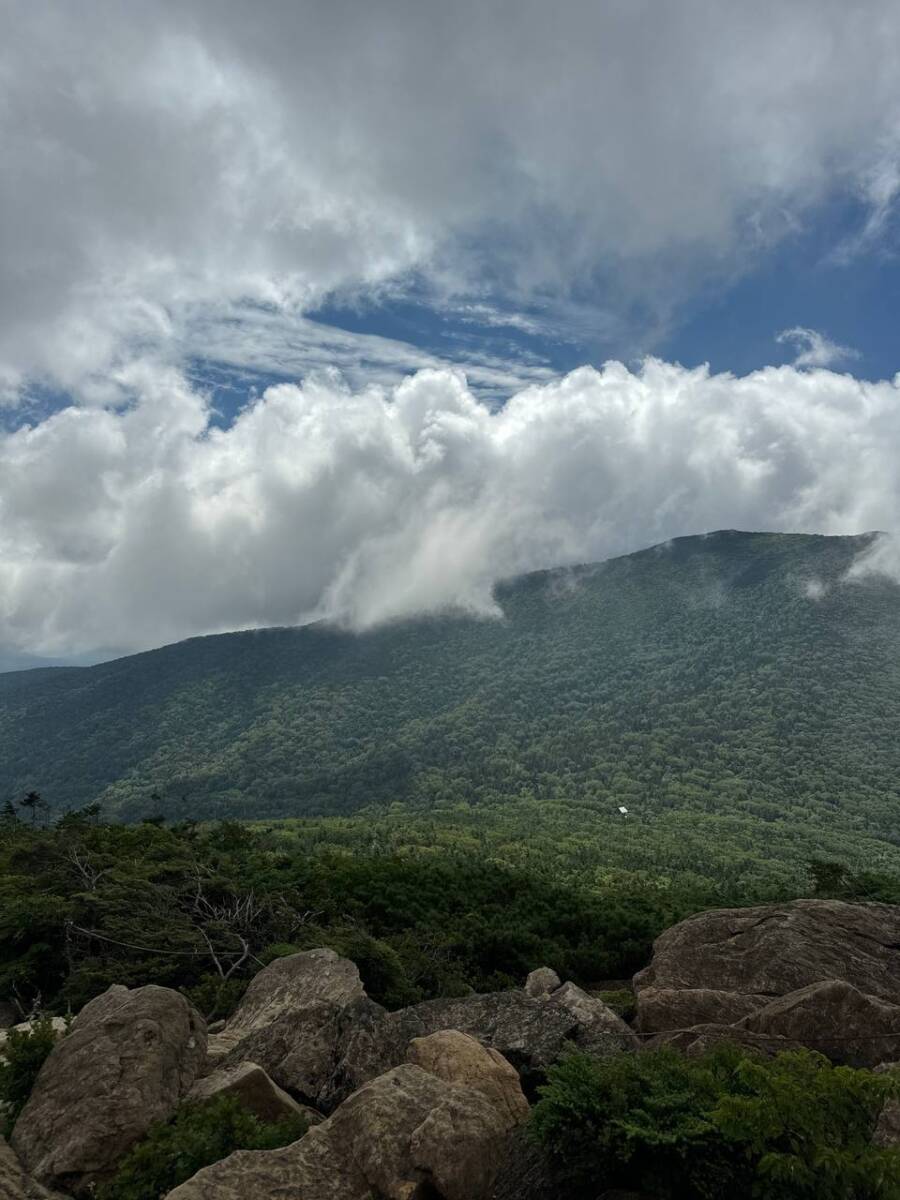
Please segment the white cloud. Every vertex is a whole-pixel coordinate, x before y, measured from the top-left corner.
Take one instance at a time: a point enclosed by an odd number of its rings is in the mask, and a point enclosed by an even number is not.
[[[176,372],[145,363],[130,367],[115,382],[138,399],[124,410],[70,407],[31,427],[0,436],[0,645],[13,650],[53,654],[136,649],[198,632],[291,622],[322,614],[360,629],[385,620],[452,605],[490,615],[494,580],[531,568],[599,559],[683,534],[722,527],[851,533],[874,528],[900,529],[900,381],[871,383],[828,372],[771,367],[739,379],[650,360],[635,374],[616,362],[527,388],[496,411],[475,400],[459,372],[424,370],[392,388],[351,389],[333,375],[271,388],[227,429],[210,428],[208,403]]]
[[[722,0],[608,5],[581,0],[508,8],[469,0],[391,0],[373,7],[347,0],[318,5],[272,0],[262,10],[237,0],[152,0],[136,6],[97,0],[7,2],[0,58],[0,375],[7,404],[14,393],[8,380],[40,378],[96,402],[106,395],[104,376],[179,329],[184,308],[242,300],[305,308],[337,288],[357,293],[401,280],[412,270],[435,291],[478,305],[489,295],[552,313],[603,285],[604,306],[619,314],[635,303],[647,323],[664,322],[675,301],[709,271],[733,272],[773,245],[836,187],[859,193],[880,227],[894,204],[900,110],[900,9],[888,0],[802,0],[748,5]]]
[[[776,341],[781,344],[789,343],[795,346],[797,350],[793,365],[798,368],[807,367],[816,368],[831,367],[840,362],[860,357],[857,351],[832,341],[823,334],[815,330],[799,326],[784,330],[776,336]]]

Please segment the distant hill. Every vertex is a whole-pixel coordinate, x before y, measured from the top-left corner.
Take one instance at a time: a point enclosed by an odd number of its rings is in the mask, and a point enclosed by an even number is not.
[[[92,667],[35,670],[0,675],[0,801],[37,788],[57,810],[100,799],[109,813],[131,820],[158,812],[173,817],[264,817],[352,813],[366,806],[399,803],[420,813],[456,806],[569,805],[581,823],[613,828],[622,804],[633,821],[725,821],[736,848],[766,826],[849,837],[848,849],[870,841],[900,847],[900,588],[885,579],[840,583],[846,570],[871,539],[727,532],[687,538],[599,565],[533,573],[497,588],[503,620],[441,617],[398,624],[359,636],[320,626],[209,636]]]

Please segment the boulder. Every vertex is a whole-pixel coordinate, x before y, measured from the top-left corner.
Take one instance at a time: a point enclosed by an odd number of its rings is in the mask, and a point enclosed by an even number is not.
[[[4,1139],[0,1136],[0,1200],[63,1200],[61,1194],[44,1188],[26,1173],[16,1154]]]
[[[579,1049],[596,1057],[605,1057],[626,1050],[639,1049],[640,1040],[622,1018],[598,998],[590,995],[573,983],[567,982],[550,996],[548,1005],[557,1007],[569,1013],[577,1024],[571,1038]]]
[[[297,1142],[280,1150],[260,1152],[240,1151],[205,1169],[171,1193],[168,1200],[244,1200],[248,1197],[286,1196],[299,1200],[369,1200],[373,1192],[386,1200],[425,1200],[426,1196],[451,1200],[487,1200],[507,1140],[503,1117],[486,1097],[473,1089],[446,1082],[414,1065],[405,1064],[368,1083],[347,1099],[327,1121],[311,1130]]]
[[[732,1023],[735,1017],[739,1001],[723,999],[726,992],[755,1004],[762,997],[765,1002],[825,980],[843,980],[865,994],[891,1003],[900,993],[900,906],[849,903],[829,900],[800,900],[787,903],[700,913],[667,930],[655,941],[652,963],[635,977],[639,1028],[646,1033],[710,1022]],[[711,992],[717,993],[724,1017],[710,1012]],[[676,1000],[672,992],[695,993]]]
[[[571,1184],[564,1171],[541,1146],[538,1145],[521,1130],[512,1135],[499,1166],[491,1200],[558,1200],[571,1194]]]
[[[275,959],[254,978],[234,1014],[228,1020],[224,1030],[212,1040],[213,1060],[217,1066],[232,1066],[246,1060],[259,1064],[277,1084],[319,1108],[320,1095],[334,1072],[344,1044],[357,1020],[379,1016],[385,1011],[367,998],[356,965],[329,949],[323,948]]]
[[[506,1059],[493,1048],[484,1046],[473,1037],[455,1030],[443,1030],[425,1037],[412,1039],[408,1049],[408,1061],[449,1083],[469,1087],[485,1096],[502,1115],[507,1128],[512,1129],[528,1118],[529,1106],[522,1090],[518,1074]]]
[[[547,967],[542,967],[531,972],[527,977],[524,990],[526,995],[537,998],[548,995],[561,986],[561,980],[555,971]]]
[[[766,1057],[772,1057],[783,1051],[799,1049],[801,1044],[784,1037],[753,1032],[739,1026],[710,1023],[696,1026],[690,1029],[670,1031],[656,1035],[644,1043],[644,1050],[651,1050],[663,1045],[673,1046],[689,1057],[698,1057],[714,1047],[723,1043],[737,1045]]]
[[[319,1097],[326,1112],[365,1082],[404,1062],[410,1041],[442,1030],[455,1029],[498,1051],[517,1069],[527,1090],[566,1049],[574,1046],[601,1055],[635,1047],[634,1034],[603,1003],[575,989],[545,998],[528,997],[521,991],[509,991],[427,1001],[393,1013],[358,1015],[330,1084]]]
[[[741,1022],[742,1027],[752,1032],[787,1038],[826,1055],[833,1061],[855,1067],[873,1067],[894,1055],[900,1047],[900,1007],[862,992],[843,980],[829,980],[812,984],[774,1000]]]
[[[16,1124],[11,1143],[28,1171],[42,1184],[85,1195],[112,1173],[119,1160],[156,1120],[168,1117],[192,1086],[205,1060],[206,1034],[203,1019],[179,992],[152,985],[132,990],[116,986],[90,1003],[79,1015],[67,1036],[57,1043],[41,1069],[31,1095]]]
[[[641,990],[638,1002],[638,1026],[642,1034],[651,1035],[660,1031],[687,1029],[700,1024],[729,1024],[739,1021],[767,1003],[770,997],[762,995],[748,995],[709,988],[660,988],[648,986]]]
[[[244,1107],[265,1122],[276,1122],[292,1116],[302,1116],[310,1123],[319,1123],[323,1118],[315,1110],[299,1104],[273,1081],[261,1067],[254,1063],[245,1061],[229,1067],[220,1068],[194,1083],[187,1098],[192,1101],[209,1100],[221,1095],[232,1095],[237,1097]]]

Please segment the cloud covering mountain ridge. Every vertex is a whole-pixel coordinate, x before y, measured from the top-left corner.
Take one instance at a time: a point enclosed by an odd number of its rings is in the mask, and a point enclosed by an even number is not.
[[[138,398],[125,409],[68,407],[40,422],[0,436],[0,642],[22,651],[55,655],[135,650],[201,632],[330,618],[357,630],[391,619],[451,607],[496,616],[492,587],[498,579],[539,567],[605,558],[679,535],[721,527],[838,533],[900,528],[900,485],[895,468],[900,441],[900,381],[867,382],[825,370],[770,368],[739,378],[650,359],[636,372],[615,361],[523,390],[496,411],[475,399],[459,371],[423,370],[391,390],[374,386],[354,391],[334,373],[320,373],[299,386],[272,386],[224,429],[211,424],[210,403],[177,372],[134,367],[127,382]],[[880,569],[896,570],[889,542],[878,551]]]

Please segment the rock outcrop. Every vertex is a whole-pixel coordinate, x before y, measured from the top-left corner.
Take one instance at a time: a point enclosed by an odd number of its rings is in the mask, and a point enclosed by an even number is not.
[[[569,1045],[579,1047],[593,1053],[608,1053],[634,1048],[634,1033],[601,1002],[577,990],[540,998],[529,997],[519,990],[427,1001],[396,1012],[370,1015],[356,1021],[329,1087],[321,1097],[328,1109],[367,1082],[405,1061],[410,1041],[446,1029],[457,1030],[500,1052],[519,1072],[527,1086],[547,1069]]]
[[[132,990],[116,985],[87,1005],[73,1023],[71,1031],[54,1048],[39,1073],[35,1087],[15,1126],[11,1143],[28,1171],[42,1184],[84,1195],[113,1171],[117,1163],[154,1121],[168,1116],[193,1085],[205,1062],[206,1032],[203,1020],[182,995],[170,989],[152,985]]]
[[[422,1038],[413,1039],[408,1048],[408,1061],[447,1082],[471,1088],[485,1096],[500,1113],[509,1130],[520,1124],[528,1117],[529,1106],[521,1087],[518,1073],[499,1052],[456,1030],[443,1030]]]
[[[802,1048],[801,1044],[780,1036],[752,1032],[738,1025],[710,1023],[696,1026],[690,1029],[671,1031],[655,1035],[644,1043],[644,1049],[654,1049],[662,1045],[669,1045],[690,1057],[698,1057],[723,1042],[744,1047],[763,1057],[771,1057],[784,1051]]]
[[[351,1028],[359,1020],[381,1016],[385,1011],[368,999],[355,964],[324,947],[274,960],[254,978],[236,1011],[213,1041],[216,1067],[232,1066],[246,1060],[259,1064],[277,1084],[319,1108],[320,1097],[332,1076]]]
[[[669,929],[656,940],[651,965],[635,977],[639,1029],[647,1034],[711,1023],[743,1023],[771,1001],[815,984],[833,980],[843,981],[866,995],[891,1004],[900,994],[900,907],[881,904],[855,904],[826,900],[800,900],[789,903],[700,913]]]
[[[237,1096],[243,1106],[265,1122],[276,1122],[292,1116],[301,1116],[309,1123],[318,1123],[323,1119],[315,1110],[297,1103],[291,1096],[278,1086],[258,1064],[244,1061],[231,1066],[219,1068],[195,1083],[188,1094],[188,1099],[192,1101],[210,1100],[221,1095]]]
[[[346,1100],[328,1120],[311,1130],[295,1144],[273,1152],[238,1152],[207,1168],[170,1193],[169,1200],[245,1200],[249,1197],[287,1196],[312,1200],[369,1200],[373,1192],[387,1200],[423,1200],[427,1196],[449,1200],[487,1200],[506,1144],[506,1122],[496,1107],[480,1091],[450,1083],[412,1064],[404,1064],[369,1082]]]
[[[640,1041],[623,1019],[599,999],[590,995],[573,983],[567,982],[551,994],[548,1001],[549,1006],[558,1008],[568,1013],[576,1024],[571,1038],[579,1049],[596,1057],[605,1057],[626,1050],[638,1049]]]
[[[895,1055],[900,1047],[900,1007],[864,993],[843,980],[829,980],[809,985],[772,1001],[741,1022],[742,1028],[754,1033],[783,1037],[819,1051],[835,1062],[856,1067],[873,1067]]]

